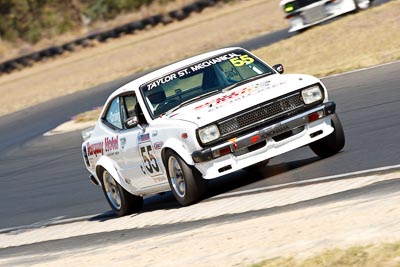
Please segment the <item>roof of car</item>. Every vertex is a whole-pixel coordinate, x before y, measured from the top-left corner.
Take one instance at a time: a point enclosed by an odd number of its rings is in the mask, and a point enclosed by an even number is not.
[[[124,85],[118,89],[110,95],[109,99],[115,96],[125,92],[135,90],[133,89],[138,88],[143,84],[150,81],[167,74],[173,72],[178,69],[195,63],[205,59],[209,58],[238,49],[244,49],[239,47],[228,47],[230,48],[225,48],[212,51],[195,56],[176,62],[151,72],[140,77]]]

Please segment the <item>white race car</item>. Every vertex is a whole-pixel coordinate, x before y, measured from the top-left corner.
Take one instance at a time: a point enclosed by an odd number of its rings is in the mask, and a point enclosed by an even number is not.
[[[372,0],[281,0],[280,5],[286,15],[286,19],[290,21],[291,28],[290,26],[289,32],[297,32],[314,25],[321,23],[325,21],[346,13],[358,10],[368,9],[372,4]]]
[[[107,200],[114,211],[120,216],[138,211],[143,206],[143,196],[171,190],[177,201],[182,205],[188,205],[199,201],[206,190],[207,181],[248,167],[265,165],[270,158],[307,145],[320,157],[328,157],[338,152],[344,147],[345,139],[341,124],[335,112],[335,103],[328,100],[327,90],[320,80],[309,75],[283,74],[283,67],[279,64],[271,67],[249,52],[241,48],[227,48],[196,56],[165,67],[137,79],[116,90],[107,100],[95,127],[83,132],[84,141],[82,145],[83,158],[92,182],[102,187]]]

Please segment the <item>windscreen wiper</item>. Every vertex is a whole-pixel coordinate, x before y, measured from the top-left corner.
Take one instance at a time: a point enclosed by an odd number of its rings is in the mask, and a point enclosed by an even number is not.
[[[208,96],[216,94],[220,92],[221,92],[219,88],[218,90],[214,90],[203,94],[187,100],[183,102],[171,109],[166,112],[165,111],[165,115],[168,115],[180,108],[184,106],[189,104],[190,103],[194,102],[202,98],[204,98]]]
[[[222,89],[222,92],[226,92],[236,87],[250,82],[256,80],[270,75],[274,73],[272,72],[270,73],[265,73],[251,77],[247,79],[237,82],[226,87]]]

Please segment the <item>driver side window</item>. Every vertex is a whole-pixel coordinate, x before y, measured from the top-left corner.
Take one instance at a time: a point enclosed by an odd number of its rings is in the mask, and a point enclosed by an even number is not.
[[[110,105],[106,114],[105,118],[104,118],[107,123],[119,129],[122,129],[121,115],[120,112],[120,102],[119,97],[115,97],[117,98],[113,99]]]
[[[147,124],[146,120],[138,102],[135,94],[128,94],[130,95],[125,95],[121,97],[123,103],[122,104],[122,117],[124,122],[128,119],[134,118],[135,117],[140,125],[145,124]]]
[[[137,102],[136,96],[134,95],[127,95],[122,97],[123,101],[123,107],[124,112],[123,116],[125,120],[132,117],[137,116],[136,108]]]

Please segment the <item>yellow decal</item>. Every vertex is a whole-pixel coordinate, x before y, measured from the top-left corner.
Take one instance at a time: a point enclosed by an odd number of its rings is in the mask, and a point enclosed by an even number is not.
[[[230,59],[230,61],[234,66],[239,67],[241,66],[250,64],[254,62],[254,59],[250,57],[247,55],[243,55],[238,58],[239,57],[237,57]]]

